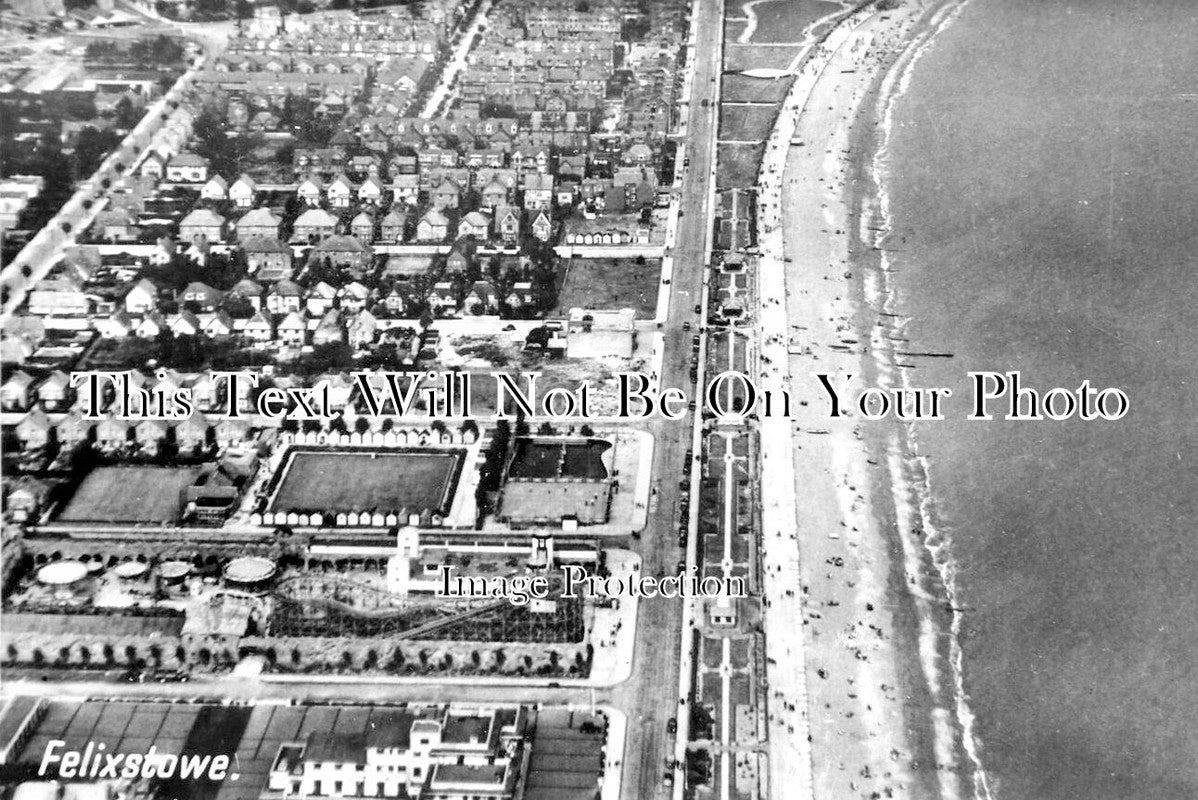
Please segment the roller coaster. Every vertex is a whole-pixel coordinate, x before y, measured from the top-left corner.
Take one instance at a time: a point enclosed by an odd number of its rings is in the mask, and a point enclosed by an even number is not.
[[[577,598],[556,598],[556,609],[546,612],[531,612],[527,606],[514,606],[506,600],[448,601],[439,599],[402,597],[366,583],[339,576],[303,575],[284,580],[275,587],[269,629],[272,636],[339,637],[464,641],[560,643],[581,641],[586,633],[582,601]]]

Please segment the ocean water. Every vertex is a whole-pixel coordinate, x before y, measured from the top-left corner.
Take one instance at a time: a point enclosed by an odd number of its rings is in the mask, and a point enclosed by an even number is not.
[[[892,230],[886,242],[906,350],[955,353],[954,359],[911,358],[910,385],[953,387],[946,420],[915,425],[918,454],[926,460],[935,524],[949,535],[956,574],[965,683],[992,795],[1016,799],[1198,798],[1198,418],[1198,4],[1189,0],[971,0],[913,67],[906,90],[895,102],[885,172]],[[968,422],[968,370],[1022,371],[1025,386],[1075,388],[1082,380],[1124,389],[1132,409],[1121,422]]]

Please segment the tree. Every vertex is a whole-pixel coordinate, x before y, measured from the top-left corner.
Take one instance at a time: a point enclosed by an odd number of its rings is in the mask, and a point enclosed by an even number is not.
[[[88,124],[80,130],[75,140],[73,156],[74,162],[74,175],[77,180],[81,180],[93,174],[107,156],[111,152],[120,144],[121,138],[113,129],[100,130]]]
[[[134,106],[131,99],[126,95],[121,98],[117,103],[114,109],[114,121],[117,127],[126,130],[130,130],[135,127],[141,118],[141,114]]]

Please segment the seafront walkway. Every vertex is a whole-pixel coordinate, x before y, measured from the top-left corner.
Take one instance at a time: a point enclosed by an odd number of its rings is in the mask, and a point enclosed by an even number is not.
[[[766,571],[763,585],[767,606],[764,615],[767,678],[771,697],[781,697],[785,702],[771,708],[769,728],[769,777],[771,798],[814,798],[813,768],[809,732],[806,654],[802,625],[803,614],[798,550],[794,537],[799,509],[793,458],[796,444],[791,420],[781,417],[767,417],[760,421],[761,472],[767,482],[762,488],[762,560],[775,568]],[[787,351],[790,322],[787,316],[781,197],[785,163],[799,119],[816,84],[835,55],[852,37],[857,28],[874,14],[864,9],[845,18],[807,58],[787,95],[765,149],[759,175],[757,224],[761,255],[757,272],[760,322],[758,350],[762,372],[759,387],[779,394],[791,387]]]

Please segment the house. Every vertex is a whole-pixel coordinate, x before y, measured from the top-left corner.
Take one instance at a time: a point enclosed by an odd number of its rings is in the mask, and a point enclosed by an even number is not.
[[[180,453],[195,453],[207,446],[210,428],[210,424],[203,413],[195,410],[192,415],[175,426],[175,435],[177,447]]]
[[[475,239],[468,237],[462,237],[455,241],[446,259],[446,269],[452,272],[468,272],[476,262],[476,254],[478,243]]]
[[[44,279],[36,283],[29,295],[28,311],[35,316],[85,316],[91,311],[91,302],[81,280],[71,275]]]
[[[360,202],[372,204],[376,204],[380,202],[385,187],[376,175],[370,175],[358,188],[358,198]]]
[[[305,343],[307,335],[307,326],[305,321],[297,312],[291,312],[280,323],[277,330],[278,338],[285,346],[298,347]]]
[[[128,422],[119,419],[108,417],[100,421],[95,427],[96,445],[101,451],[110,452],[124,449],[128,446],[130,429]]]
[[[30,450],[43,448],[49,443],[51,431],[53,427],[48,417],[44,411],[38,408],[34,408],[22,418],[16,427],[16,434],[24,449]]]
[[[325,281],[320,281],[310,288],[305,296],[305,307],[309,317],[320,317],[333,307],[337,294],[337,289]]]
[[[531,282],[525,281],[514,282],[508,294],[503,301],[512,309],[519,309],[531,306],[535,304],[536,298],[532,288]]]
[[[361,242],[368,245],[374,240],[374,220],[372,216],[364,211],[354,217],[350,224],[350,234]]]
[[[220,382],[210,373],[201,373],[187,384],[196,407],[202,411],[212,411],[218,409],[222,394],[219,390]]]
[[[337,297],[341,308],[351,312],[356,312],[364,308],[370,295],[370,290],[359,281],[351,281],[337,291]]]
[[[390,210],[381,222],[379,242],[384,243],[402,243],[404,239],[406,226],[406,215],[399,206],[393,204]]]
[[[520,236],[520,213],[514,206],[502,205],[496,208],[495,216],[498,234],[503,244],[510,247],[518,245]]]
[[[166,160],[157,152],[151,151],[143,161],[138,170],[139,175],[159,181],[164,177],[166,168]]]
[[[196,309],[200,312],[211,312],[219,305],[223,298],[223,293],[204,283],[196,281],[188,284],[177,298],[186,306]]]
[[[34,395],[33,387],[34,383],[33,377],[22,370],[16,370],[0,387],[0,408],[5,411],[24,411],[29,409],[33,401]]]
[[[243,243],[243,248],[249,273],[261,282],[272,282],[292,277],[292,254],[290,249],[274,238],[253,237]]]
[[[195,209],[185,216],[179,223],[179,233],[182,240],[186,242],[195,242],[201,239],[210,242],[217,242],[222,241],[224,232],[225,220],[222,216],[208,209]]]
[[[72,410],[58,423],[56,432],[59,443],[63,448],[73,449],[77,446],[88,442],[92,435],[93,423],[85,419],[79,411]]]
[[[37,393],[38,401],[45,410],[53,412],[67,410],[73,401],[73,391],[70,385],[70,380],[66,373],[60,370],[54,370],[45,377],[37,386]]]
[[[150,264],[157,266],[163,266],[171,263],[174,259],[177,253],[178,249],[176,244],[170,236],[164,236],[157,239],[149,258]]]
[[[649,145],[642,142],[638,142],[633,144],[626,149],[622,156],[622,164],[640,167],[648,166],[653,160],[653,152]]]
[[[253,178],[243,173],[238,178],[228,190],[228,198],[237,208],[250,208],[255,201],[257,192],[257,185]]]
[[[577,195],[576,191],[579,185],[577,181],[560,181],[555,188],[555,201],[560,208],[565,208],[574,205]]]
[[[329,185],[326,192],[330,205],[335,208],[345,208],[349,206],[351,201],[355,194],[353,185],[344,174],[338,174]]]
[[[377,318],[369,310],[360,310],[350,321],[347,327],[347,335],[348,343],[356,349],[361,348],[373,343],[378,329]]]
[[[296,192],[297,196],[309,206],[312,207],[319,205],[323,197],[324,190],[323,183],[317,175],[310,175],[298,185]]]
[[[544,242],[548,242],[552,236],[553,226],[546,213],[541,211],[531,225],[534,237]]]
[[[249,425],[245,420],[226,417],[218,421],[214,429],[214,437],[217,445],[222,448],[239,443],[245,440],[249,432]]]
[[[274,239],[278,238],[283,220],[267,208],[256,208],[245,213],[235,224],[238,239],[244,241],[252,237],[261,237]]]
[[[487,208],[494,208],[507,202],[508,191],[507,187],[497,179],[493,179],[484,186],[481,192],[481,201],[483,206]]]
[[[234,325],[232,317],[226,311],[222,310],[211,314],[204,314],[200,320],[200,329],[202,334],[210,338],[217,338],[229,336],[234,332]]]
[[[415,173],[404,173],[395,175],[390,186],[394,202],[413,204],[417,203],[420,187],[419,175]]]
[[[228,195],[228,183],[226,179],[219,175],[215,175],[206,182],[201,189],[200,196],[202,200],[211,201],[223,201],[227,199]]]
[[[137,423],[134,428],[134,437],[137,444],[144,452],[151,454],[156,454],[168,436],[168,426],[164,421],[153,419],[146,419]]]
[[[158,297],[157,287],[148,279],[142,277],[126,294],[124,300],[124,308],[127,313],[133,315],[144,315],[157,307]]]
[[[264,312],[258,312],[247,321],[241,332],[245,338],[252,341],[265,342],[270,341],[273,337],[273,328],[269,318]]]
[[[141,230],[137,223],[136,217],[126,208],[110,208],[99,212],[96,216],[91,229],[107,242],[112,243],[134,242],[139,238]]]
[[[458,299],[451,282],[447,281],[437,281],[433,286],[427,298],[429,308],[437,315],[456,310],[459,306]]]
[[[417,224],[416,233],[416,240],[423,242],[441,242],[448,236],[448,220],[438,209],[432,208],[423,215]]]
[[[165,318],[158,311],[154,311],[149,313],[139,321],[133,330],[134,335],[139,338],[148,339],[157,338],[163,330],[167,330],[167,326]]]
[[[244,278],[232,287],[225,296],[225,303],[226,307],[241,305],[247,306],[256,312],[262,309],[264,292],[262,285],[248,278]]]
[[[201,325],[197,315],[189,310],[185,310],[177,314],[170,317],[168,326],[173,335],[178,336],[197,336],[202,332]]]
[[[309,243],[333,235],[337,225],[337,218],[323,209],[311,208],[299,215],[293,225],[293,231],[292,242],[303,243]]]
[[[332,266],[350,271],[355,277],[362,277],[372,262],[372,252],[369,246],[353,236],[335,235],[324,239],[312,249],[309,262],[326,261]]]
[[[553,177],[547,174],[539,173],[531,173],[524,176],[523,192],[524,196],[524,208],[531,210],[547,210],[551,208],[553,197]]]
[[[344,342],[345,334],[340,321],[340,312],[335,309],[330,309],[323,316],[313,331],[312,344],[318,346]]]
[[[476,281],[472,285],[464,300],[464,307],[469,313],[477,315],[492,314],[498,310],[498,295],[493,285],[488,281]]]
[[[304,290],[298,284],[286,278],[279,281],[268,293],[266,297],[266,309],[273,314],[285,314],[298,311],[301,307]]]
[[[583,152],[576,154],[563,154],[559,155],[557,173],[559,176],[570,175],[581,178],[585,175],[586,165],[586,156]]]
[[[166,167],[165,177],[167,181],[181,183],[201,184],[207,181],[209,165],[208,160],[196,154],[188,152],[183,152],[171,158]]]
[[[570,358],[603,358],[608,357],[631,358],[635,345],[635,313],[632,309],[604,310],[570,308],[567,326],[567,344],[566,355]]]
[[[434,209],[455,209],[459,207],[462,193],[460,184],[452,178],[445,178],[431,191],[430,198]]]
[[[131,335],[136,324],[124,310],[119,310],[108,316],[98,316],[92,321],[96,330],[102,338],[121,339]]]
[[[490,234],[490,218],[485,214],[479,211],[474,211],[465,215],[459,223],[457,233],[459,237],[469,236],[474,237],[481,241],[486,241]]]

